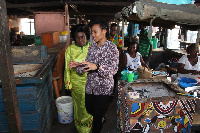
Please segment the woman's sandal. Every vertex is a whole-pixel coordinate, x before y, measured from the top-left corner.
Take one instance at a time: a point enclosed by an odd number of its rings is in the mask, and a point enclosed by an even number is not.
[[[102,119],[102,123],[103,125],[106,121],[106,117],[103,117]]]

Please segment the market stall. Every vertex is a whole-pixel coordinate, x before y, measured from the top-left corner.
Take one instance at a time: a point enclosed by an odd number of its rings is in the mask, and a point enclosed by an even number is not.
[[[150,71],[150,73],[143,74],[143,77],[139,76],[139,79],[129,82],[126,80],[119,80],[118,85],[118,115],[117,120],[118,124],[117,126],[118,132],[186,132],[191,132],[191,130],[194,118],[198,115],[196,107],[198,107],[199,103],[199,99],[195,97],[190,93],[184,91],[186,87],[181,87],[179,83],[174,83],[169,80],[157,76],[157,80]],[[195,30],[199,31],[200,19],[200,15],[199,14],[200,8],[193,4],[179,4],[181,5],[159,2],[152,0],[140,0],[135,2],[131,5],[127,7],[124,7],[122,11],[115,14],[116,20],[124,22],[128,21],[131,22],[145,25],[150,26],[149,33],[148,37],[151,38],[152,28],[150,27],[154,26],[163,27],[167,29],[172,29],[175,25],[179,25],[185,29],[190,30]],[[152,57],[154,61],[153,64],[160,62],[159,58],[166,62],[174,58],[180,59],[179,58],[186,53],[185,50],[167,50],[165,48],[163,52],[162,50],[162,55],[166,55],[168,57],[166,59],[162,58],[165,56]],[[198,46],[198,42],[200,34],[198,33],[197,37],[196,46]],[[170,70],[174,73],[177,73],[177,69]],[[199,124],[198,120],[195,120],[195,124]],[[174,62],[170,62],[172,66]]]
[[[192,97],[188,97],[184,95],[178,95],[186,93],[181,88],[170,82],[166,80],[152,79],[141,79],[139,80],[135,80],[132,82],[128,82],[124,80],[119,80],[118,93],[118,101],[117,103],[118,107],[117,122],[117,126],[118,132],[146,132],[144,133],[151,132],[191,132],[192,122],[193,122],[195,110],[198,99]]]
[[[53,115],[54,99],[53,93],[52,76],[52,68],[57,59],[57,54],[47,54],[47,48],[40,46],[26,47],[28,46],[17,46],[12,48],[12,53],[14,60],[13,64],[16,87],[16,93],[18,98],[20,113],[22,121],[23,132],[49,132],[46,130],[50,130],[52,122]],[[7,108],[5,106],[2,84],[0,80],[0,132],[9,132],[9,127],[8,118],[6,112]]]

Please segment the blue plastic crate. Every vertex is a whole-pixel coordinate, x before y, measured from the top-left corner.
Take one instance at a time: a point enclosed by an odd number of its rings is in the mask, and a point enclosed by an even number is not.
[[[3,123],[8,123],[6,113],[0,113],[0,124]]]
[[[48,94],[46,93],[44,102],[42,103],[41,108],[36,111],[34,111],[26,113],[21,113],[22,122],[31,121],[36,121],[41,120],[42,115],[45,113],[45,109],[46,109],[48,104],[49,104],[48,98]],[[7,117],[5,112],[1,113],[0,114],[0,123],[7,123],[8,121],[7,122]]]
[[[51,70],[49,74],[46,78],[43,82],[43,83],[38,84],[34,83],[24,84],[18,84],[16,85],[18,100],[22,100],[37,99],[42,92],[43,88],[47,87],[46,86],[50,88],[52,88],[53,85],[51,84],[52,80],[52,73]],[[0,85],[0,100],[3,100],[2,88]]]
[[[2,88],[0,84],[0,100],[3,100]]]
[[[35,121],[23,121],[23,117],[22,120],[22,124],[23,132],[26,132],[29,133],[27,132],[31,133],[29,132],[37,133],[35,132],[39,133],[43,133],[43,132],[46,127],[47,122],[50,116],[49,115],[52,110],[53,112],[52,108],[52,104],[47,104],[45,108],[45,110],[42,115],[40,119],[41,120]],[[0,123],[0,132],[8,132],[8,130],[9,132],[8,123]],[[48,100],[49,99],[45,100],[48,101]]]
[[[40,86],[33,84],[27,84],[29,85],[25,84],[27,85],[17,85],[16,90],[17,88],[17,92],[18,100],[22,100],[35,99],[38,97],[42,90],[42,86]],[[0,100],[3,100],[2,88],[0,86]]]
[[[41,120],[42,115],[45,113],[45,109],[46,109],[48,104],[48,100],[46,99],[41,108],[42,109],[40,109],[36,112],[24,114],[21,114],[22,121],[24,122],[29,121],[29,122],[32,121],[36,121]]]
[[[23,113],[29,111],[33,111],[38,110],[41,106],[43,102],[44,98],[44,96],[45,92],[48,93],[46,92],[48,91],[43,91],[39,98],[38,99],[28,100],[20,100],[18,101],[19,103],[20,112]],[[1,112],[5,112],[5,105],[3,100],[0,100],[0,106],[1,104],[0,109]],[[47,89],[46,86],[44,89],[48,90]]]
[[[25,123],[24,126],[27,126],[23,128],[23,132],[26,133],[34,132],[35,133],[35,132],[40,133],[44,133],[44,132],[46,128],[46,127],[49,117],[51,117],[50,114],[52,110],[53,112],[52,105],[50,104],[48,104],[44,114],[43,114],[42,118],[40,122],[38,120],[38,123],[29,123]],[[34,125],[37,126],[37,124],[39,124],[38,128],[33,129],[32,126],[32,124],[36,124]]]
[[[54,98],[53,97],[52,73],[50,69],[45,75],[41,82],[35,83],[36,82],[17,85],[17,93],[20,111],[22,119],[23,132],[32,133],[43,133],[45,130],[47,122],[50,116],[49,115]],[[0,88],[0,133],[4,133],[9,132],[9,128],[8,126],[7,119],[5,111],[5,107],[2,92],[2,88]]]
[[[46,119],[42,126],[42,129],[30,130],[23,130],[23,133],[45,133],[46,129],[46,128],[50,128],[46,126],[48,125],[47,124],[49,121],[50,117],[53,117],[53,111],[48,111],[50,112],[46,115]],[[51,106],[49,110],[52,110],[52,106]]]
[[[4,133],[9,133],[9,129],[8,124],[3,123],[2,125],[0,122],[0,132],[2,133],[6,132]]]
[[[20,110],[21,112],[26,111],[34,111],[39,109],[40,105],[40,104],[43,100],[44,94],[44,90],[52,90],[53,86],[52,85],[52,77],[51,70],[48,75],[42,84],[25,84],[17,85],[17,94],[19,102]],[[2,89],[0,85],[0,112],[5,112],[5,106],[3,98]],[[51,95],[53,93],[52,91]]]

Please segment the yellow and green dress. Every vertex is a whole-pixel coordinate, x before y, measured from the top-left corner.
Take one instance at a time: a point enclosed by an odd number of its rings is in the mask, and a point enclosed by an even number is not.
[[[71,93],[73,101],[74,107],[74,115],[75,125],[79,133],[89,133],[91,129],[92,125],[93,118],[92,115],[88,114],[85,107],[85,86],[87,78],[87,73],[85,73],[81,75],[77,74],[75,68],[69,69],[69,63],[72,59],[73,60],[80,63],[86,58],[90,44],[91,43],[87,43],[87,45],[83,47],[80,47],[73,43],[67,49],[65,53],[65,69],[64,76],[65,88],[70,90],[71,89],[72,89]]]

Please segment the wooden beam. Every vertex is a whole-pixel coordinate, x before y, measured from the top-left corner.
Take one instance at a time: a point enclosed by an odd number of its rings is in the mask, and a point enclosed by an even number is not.
[[[5,106],[5,110],[7,117],[8,122],[9,130],[10,133],[22,133],[23,131],[22,127],[22,123],[19,105],[18,101],[17,92],[15,81],[14,72],[13,66],[11,49],[9,33],[8,22],[6,6],[6,4],[5,0],[0,0],[0,46],[0,77],[3,95]]]
[[[137,10],[137,14],[138,16],[141,20],[150,19],[154,17],[163,19],[164,20],[178,22],[182,24],[199,25],[200,25],[200,17],[199,13],[200,11],[200,7],[198,7],[194,4],[185,4],[179,5],[163,3],[150,0],[141,0],[136,2],[135,1],[135,5]]]
[[[89,12],[83,13],[85,12],[79,12],[81,13],[73,12],[75,13],[70,13],[70,15],[89,15],[94,16],[98,15],[107,16],[113,16],[113,18],[115,13],[87,13]]]
[[[47,12],[49,11],[45,12],[46,11],[42,12],[32,12],[35,14],[52,14],[52,12]],[[65,12],[53,12],[53,14],[65,14]]]
[[[122,7],[126,6],[130,6],[130,4],[134,3],[132,2],[104,2],[90,1],[66,1],[65,3],[69,5],[73,4],[74,5],[93,5],[108,6],[124,6]]]
[[[63,1],[63,3],[59,1],[52,1],[50,2],[42,2],[34,3],[18,4],[12,4],[8,3],[6,4],[7,8],[18,8],[33,7],[43,7],[58,6],[68,4],[68,5],[72,4],[77,5],[90,5],[90,6],[94,5],[109,6],[128,6],[133,2],[103,2],[87,1],[67,1],[64,3]]]
[[[35,7],[46,7],[57,6],[64,5],[64,3],[62,3],[59,1],[51,1],[49,2],[43,2],[33,3],[19,4],[14,4],[6,3],[7,8],[20,8]]]

